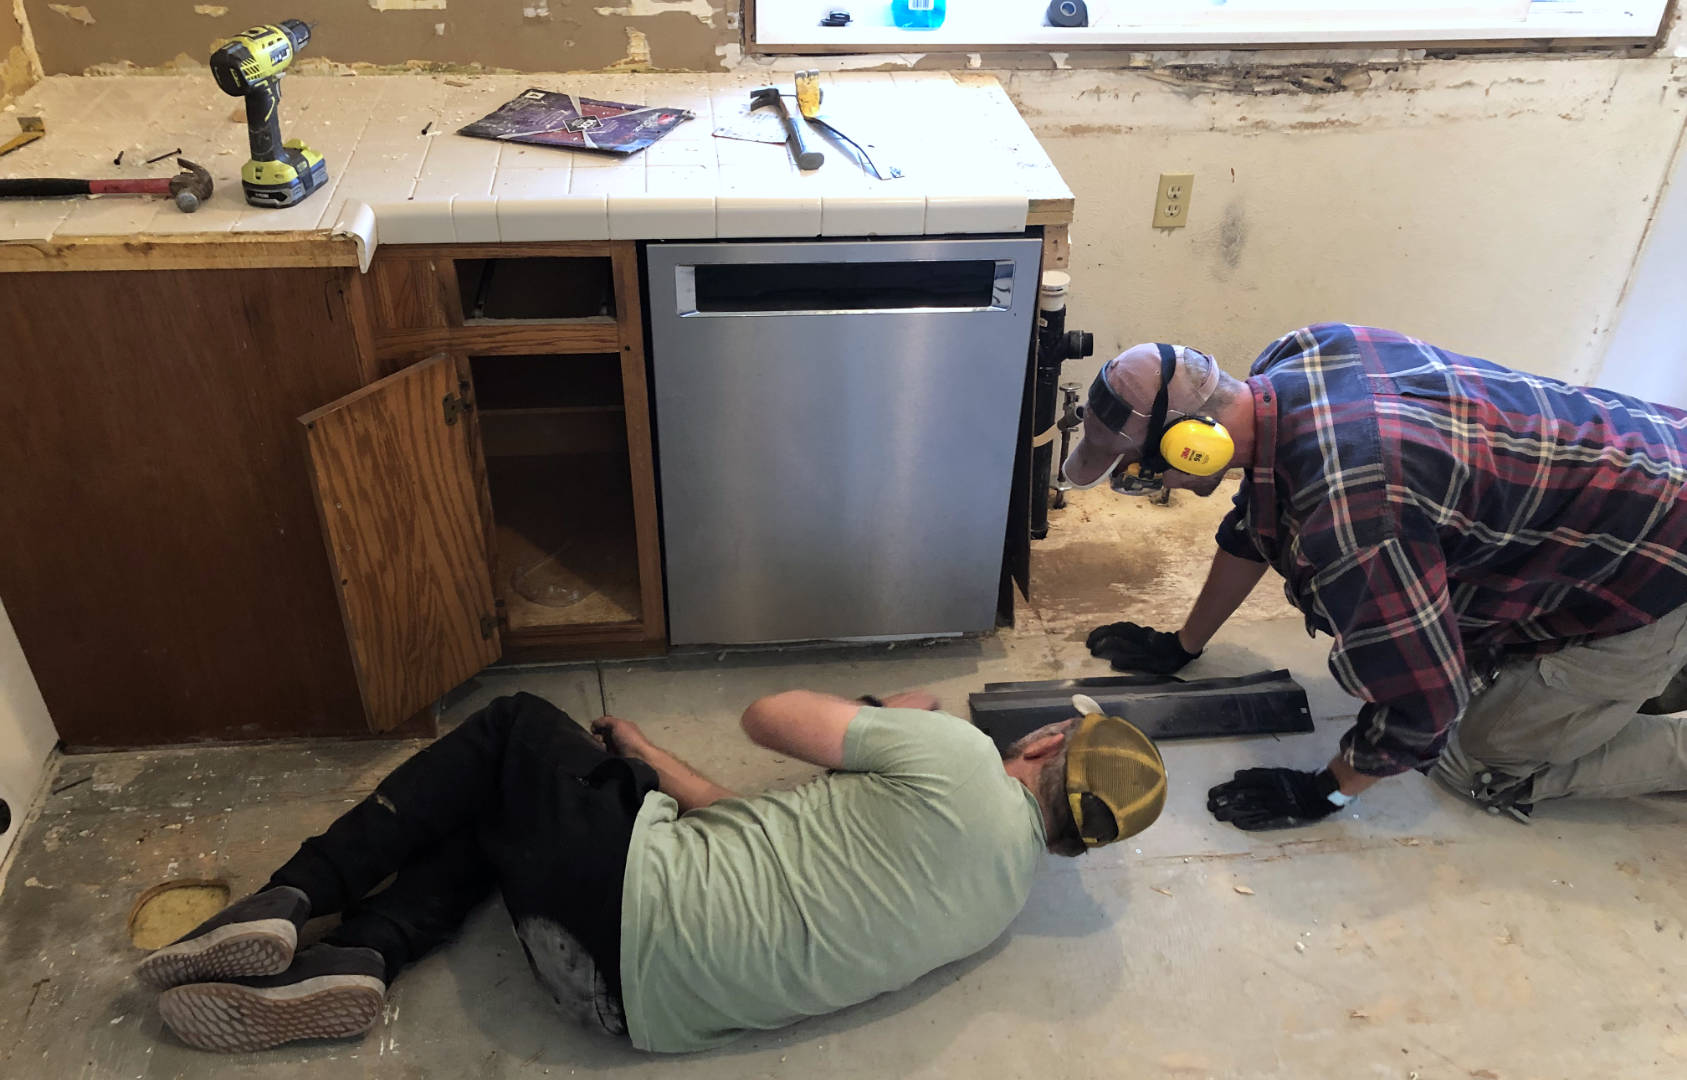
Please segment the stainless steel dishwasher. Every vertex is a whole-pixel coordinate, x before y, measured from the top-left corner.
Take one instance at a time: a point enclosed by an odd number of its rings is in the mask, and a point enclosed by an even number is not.
[[[1041,241],[1031,238],[829,242],[651,243],[646,250],[670,641],[676,644],[764,642],[981,632],[993,628],[1036,295]]]

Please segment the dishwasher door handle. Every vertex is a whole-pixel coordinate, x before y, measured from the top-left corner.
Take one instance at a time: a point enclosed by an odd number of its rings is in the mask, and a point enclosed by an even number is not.
[[[986,258],[949,260],[728,263],[682,263],[674,266],[675,314],[682,318],[815,316],[840,316],[972,313],[1012,310],[1016,265],[1014,259]]]

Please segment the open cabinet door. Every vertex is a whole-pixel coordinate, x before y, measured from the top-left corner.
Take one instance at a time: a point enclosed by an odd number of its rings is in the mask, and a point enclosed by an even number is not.
[[[474,431],[465,414],[467,386],[451,357],[443,354],[418,363],[299,418],[305,426],[317,501],[351,651],[370,730],[389,731],[501,656],[485,522],[485,475]]]

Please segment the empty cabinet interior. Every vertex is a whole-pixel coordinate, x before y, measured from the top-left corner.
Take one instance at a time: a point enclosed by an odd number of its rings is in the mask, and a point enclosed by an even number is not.
[[[575,356],[518,355],[471,358],[495,529],[494,584],[510,632],[565,626],[632,624],[640,619],[640,590],[635,521],[619,358],[613,355]]]

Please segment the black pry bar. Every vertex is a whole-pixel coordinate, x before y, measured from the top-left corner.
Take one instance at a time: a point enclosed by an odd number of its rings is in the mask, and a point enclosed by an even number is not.
[[[1314,729],[1305,692],[1282,670],[1241,677],[1148,684],[1085,687],[1105,712],[1125,718],[1156,740],[1308,732]],[[973,723],[1004,749],[1015,740],[1047,724],[1073,718],[1072,689],[1032,685],[1028,688],[989,691],[968,695]]]

